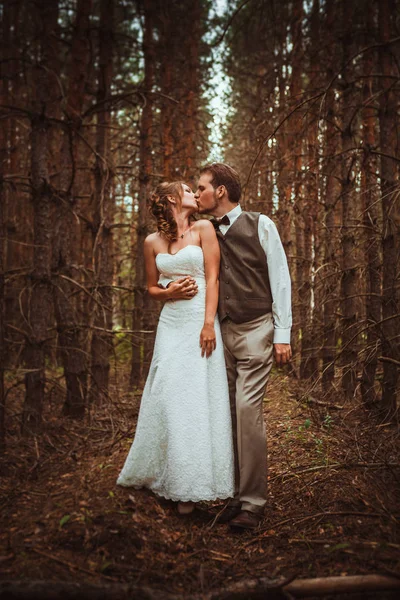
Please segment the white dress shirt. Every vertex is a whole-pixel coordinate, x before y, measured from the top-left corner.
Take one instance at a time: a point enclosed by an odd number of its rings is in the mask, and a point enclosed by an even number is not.
[[[291,281],[285,252],[276,227],[273,221],[265,215],[261,214],[258,223],[258,235],[260,244],[265,253],[268,267],[269,280],[273,302],[272,305],[272,313],[274,325],[274,338],[273,343],[289,344],[292,323],[291,300]],[[225,236],[228,230],[242,212],[240,205],[238,205],[225,215],[229,218],[229,225],[220,223],[219,228],[222,234]],[[160,276],[159,284],[165,287],[170,281]]]

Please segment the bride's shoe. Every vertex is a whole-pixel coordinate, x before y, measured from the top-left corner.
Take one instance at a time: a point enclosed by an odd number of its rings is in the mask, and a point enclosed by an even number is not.
[[[178,502],[177,510],[180,515],[187,515],[191,514],[194,510],[196,506],[194,502]]]

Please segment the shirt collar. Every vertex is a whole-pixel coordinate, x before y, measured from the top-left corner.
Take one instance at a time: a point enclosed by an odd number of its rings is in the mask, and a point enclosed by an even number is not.
[[[223,216],[227,216],[229,219],[231,225],[238,217],[241,214],[242,210],[240,204],[239,204],[235,207],[225,215]]]

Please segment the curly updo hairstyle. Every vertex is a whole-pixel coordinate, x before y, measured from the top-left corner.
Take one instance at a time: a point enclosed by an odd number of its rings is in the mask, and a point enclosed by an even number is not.
[[[163,234],[167,239],[171,243],[177,239],[177,224],[172,212],[172,206],[168,198],[172,196],[179,201],[182,199],[183,193],[183,182],[177,181],[175,182],[164,182],[158,185],[154,191],[150,196],[150,209],[156,220],[158,232]]]

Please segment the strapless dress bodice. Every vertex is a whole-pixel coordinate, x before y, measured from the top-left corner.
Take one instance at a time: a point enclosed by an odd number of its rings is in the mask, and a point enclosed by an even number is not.
[[[202,249],[200,246],[192,245],[187,245],[174,254],[164,253],[157,254],[156,259],[157,268],[161,275],[170,279],[176,279],[185,276],[190,275],[198,281],[204,279],[205,275],[204,266],[204,258]]]

